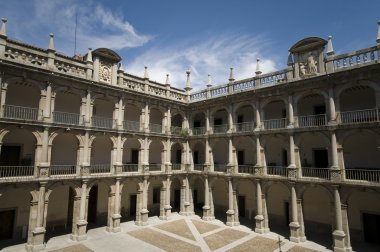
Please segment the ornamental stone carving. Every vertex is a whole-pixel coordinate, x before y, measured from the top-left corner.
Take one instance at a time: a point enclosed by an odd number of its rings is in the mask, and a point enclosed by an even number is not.
[[[99,73],[99,80],[103,82],[105,82],[111,84],[112,78],[112,64],[107,62],[102,61],[100,62]]]
[[[311,75],[315,75],[319,72],[318,67],[318,56],[316,52],[308,52],[301,55],[300,56],[300,60],[299,67],[300,77]]]

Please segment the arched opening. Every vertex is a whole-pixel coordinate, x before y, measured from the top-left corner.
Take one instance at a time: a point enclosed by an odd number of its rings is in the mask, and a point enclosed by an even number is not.
[[[53,121],[56,123],[71,124],[76,125],[80,124],[81,120],[80,115],[81,99],[80,95],[77,94],[70,91],[59,91],[56,95],[55,100],[53,116]]]
[[[108,202],[109,192],[109,187],[106,183],[102,182],[98,182],[92,185],[89,191],[88,197],[87,218],[88,226],[87,224],[87,229],[90,229],[107,225]]]
[[[215,112],[212,116],[213,120],[212,122],[213,124],[213,132],[214,134],[221,133],[226,133],[228,129],[228,112],[225,110],[227,109],[220,109],[216,111]]]
[[[317,126],[326,125],[327,121],[326,112],[326,105],[325,100],[323,96],[319,94],[311,94],[302,97],[297,103],[298,117],[298,127],[304,127]]]
[[[235,139],[234,144],[234,145],[236,149],[236,158],[239,170],[239,172],[246,173],[252,173],[250,171],[252,168],[256,163],[256,151],[255,144],[252,138],[248,136],[244,136],[246,137],[239,137]]]
[[[340,95],[339,99],[340,111],[341,111],[339,119],[341,123],[354,123],[369,122],[378,120],[376,105],[376,98],[374,90],[370,87],[365,85],[359,85],[344,90]]]
[[[211,141],[212,153],[212,157],[213,161],[214,171],[221,172],[226,172],[226,166],[228,163],[228,144],[226,140],[224,139],[214,139]]]
[[[287,112],[285,104],[282,100],[276,100],[269,102],[263,109],[263,123],[264,129],[272,129],[285,128],[286,124]]]
[[[110,98],[106,97],[102,97],[94,100],[92,110],[92,126],[94,127],[107,128],[112,128],[115,126],[113,116],[115,104]]]
[[[201,135],[205,134],[205,114],[202,112],[201,112],[194,114],[192,117],[192,126],[191,124],[192,130],[192,134],[195,135]]]
[[[124,114],[124,120],[123,125],[124,129],[132,131],[140,131],[140,122],[141,112],[141,108],[138,107],[132,104],[129,104],[129,103],[125,105]]]
[[[192,148],[192,155],[194,167],[194,170],[203,170],[203,166],[205,162],[205,145],[203,142],[199,141],[195,143]]]
[[[163,116],[161,112],[158,108],[151,108],[150,111],[150,122],[149,126],[150,132],[157,133],[162,133],[163,131]]]
[[[34,85],[30,83],[24,82],[17,82],[9,84],[7,89],[5,102],[4,109],[4,117],[9,118],[21,119],[30,120],[39,120],[39,113],[40,89]]]
[[[250,105],[241,105],[235,112],[235,119],[234,117],[235,124],[235,128],[237,132],[250,132],[254,130],[256,126],[255,123],[255,112],[252,106]]]
[[[308,240],[313,241],[319,244],[323,245],[327,247],[331,247],[332,243],[332,226],[334,215],[333,206],[331,197],[329,197],[330,193],[328,190],[321,186],[317,186],[313,187],[308,187],[304,193],[303,196],[304,220],[306,236]]]
[[[163,170],[164,152],[164,147],[161,141],[157,139],[153,139],[149,147],[149,170],[152,171],[159,171]]]
[[[46,221],[46,231],[45,240],[47,241],[53,237],[65,234],[71,233],[72,229],[75,191],[68,185],[63,185],[54,187],[49,197],[48,207]]]
[[[329,179],[329,168],[331,165],[328,139],[322,133],[314,132],[312,133],[303,133],[300,136],[300,142],[299,146],[300,152],[300,158],[302,170],[302,176],[307,177],[316,177],[324,179]]]
[[[183,152],[182,145],[179,143],[175,143],[172,145],[171,152],[171,158],[172,170],[180,170],[182,169],[183,157]]]
[[[79,147],[78,140],[74,134],[68,133],[59,133],[54,139],[52,145],[51,156],[51,160],[50,175],[72,175],[76,174],[76,168],[78,164],[77,158],[78,154]]]
[[[171,195],[170,203],[172,208],[172,212],[176,212],[179,213],[181,209],[180,210],[181,196],[181,181],[178,177],[174,177],[172,180],[171,185],[171,190],[170,197]]]
[[[132,172],[138,171],[139,166],[141,162],[140,163],[141,157],[140,159],[141,153],[141,147],[140,143],[137,138],[126,138],[128,139],[124,142],[123,151],[123,172]]]
[[[175,135],[181,135],[183,133],[182,129],[183,119],[182,115],[180,113],[176,113],[171,119],[171,133]]]
[[[194,209],[194,210],[197,215],[202,216],[203,212],[203,207],[205,202],[204,198],[205,194],[204,189],[204,182],[201,178],[197,177],[192,181],[193,197]]]
[[[109,136],[103,135],[99,135],[94,139],[92,144],[91,151],[91,157],[90,162],[91,166],[90,171],[92,173],[109,173],[112,162],[111,154],[112,148],[112,142],[109,138]]]
[[[160,215],[161,193],[162,183],[161,178],[157,177],[153,177],[155,178],[150,179],[150,184],[148,190],[148,202],[147,200],[149,215],[152,216],[158,216]]]
[[[257,208],[255,203],[256,201],[256,192],[255,185],[249,180],[240,180],[238,186],[238,198],[237,198],[239,213],[239,219],[240,223],[250,228],[254,229],[254,227],[255,223],[254,218],[257,214]]]
[[[26,188],[18,187],[20,188],[10,188],[6,191],[0,196],[0,218],[1,222],[0,243],[0,249],[4,248],[11,245],[20,244],[26,242],[29,232],[28,228],[30,211],[31,199],[30,191]]]
[[[347,211],[350,231],[350,235],[352,246],[354,250],[376,251],[380,251],[380,242],[378,238],[380,231],[379,220],[380,222],[380,197],[379,193],[371,190],[366,191],[362,191],[356,190],[350,196],[347,202]]]
[[[379,135],[366,131],[358,131],[353,134],[347,137],[343,144],[344,156],[344,162],[346,177],[347,179],[366,180],[374,182],[379,182],[378,178],[375,174],[375,170],[379,170],[380,158],[380,144]]]
[[[272,175],[287,176],[286,172],[286,168],[288,165],[288,145],[284,138],[279,136],[275,137],[269,137],[265,139],[265,143],[264,148],[267,171],[267,175]]]
[[[212,190],[212,194],[214,209],[214,214],[215,218],[225,223],[227,221],[227,217],[226,213],[228,210],[228,197],[225,196],[228,195],[228,188],[227,184],[225,180],[221,178],[215,178],[211,185]]]
[[[138,185],[136,181],[134,180],[127,180],[123,185],[121,200],[121,212],[122,220],[125,221],[129,221],[136,220],[137,206],[137,195]]]
[[[33,176],[34,172],[35,159],[36,137],[29,131],[25,129],[12,129],[3,138],[0,151],[1,151],[0,157],[1,177]]]
[[[269,223],[270,230],[282,235],[286,237],[289,237],[290,210],[289,206],[290,202],[290,196],[289,189],[282,183],[275,183],[270,186],[266,194],[267,196],[267,209],[268,213]]]

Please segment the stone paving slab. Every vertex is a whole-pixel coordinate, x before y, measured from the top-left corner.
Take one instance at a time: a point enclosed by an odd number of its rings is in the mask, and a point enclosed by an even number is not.
[[[158,228],[165,231],[178,235],[191,240],[195,241],[195,239],[185,220],[184,219],[180,219],[182,220],[173,221],[155,226],[155,228]]]
[[[229,250],[226,251],[231,252],[237,252],[250,251],[271,252],[278,248],[278,244],[277,241],[267,238],[260,237],[256,236],[256,237],[249,240]]]
[[[153,230],[149,228],[144,228],[146,229],[137,230],[129,232],[127,234],[157,247],[166,251],[171,252],[183,251],[184,252],[194,252],[198,251],[201,252],[201,251],[200,247],[191,244],[174,238]]]
[[[220,228],[220,226],[204,222],[205,221],[197,220],[192,220],[193,223],[196,228],[200,234],[203,234],[219,228]]]
[[[77,244],[79,245],[74,245],[66,247],[59,249],[54,250],[50,250],[50,252],[92,252],[94,251],[90,249],[82,244]]]
[[[248,234],[248,233],[228,228],[213,234],[204,237],[204,239],[208,246],[211,250],[215,250],[219,248],[223,247],[229,244],[230,243],[240,239],[250,234]]]
[[[319,251],[315,250],[299,246],[296,246],[292,247],[292,248],[287,251],[289,252],[317,252]]]

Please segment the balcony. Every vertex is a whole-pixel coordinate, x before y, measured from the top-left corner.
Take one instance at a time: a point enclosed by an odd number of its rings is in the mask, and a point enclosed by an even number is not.
[[[76,174],[76,165],[51,165],[50,168],[50,176],[55,177],[66,177],[75,176]]]
[[[62,124],[75,125],[79,125],[80,123],[80,115],[78,114],[62,112],[55,111],[57,112],[53,112],[53,122]]]
[[[123,164],[122,167],[122,171],[123,173],[132,172],[138,172],[138,164]]]
[[[213,133],[216,134],[222,134],[227,132],[228,130],[228,125],[214,125],[213,128]]]
[[[204,171],[205,169],[205,165],[203,164],[194,164],[193,166],[195,171]]]
[[[267,174],[269,175],[285,177],[288,177],[288,169],[287,167],[279,166],[267,166]]]
[[[92,127],[103,128],[107,128],[111,129],[115,126],[114,125],[115,120],[111,118],[99,117],[94,117],[93,115],[92,120]]]
[[[239,123],[235,124],[235,128],[236,132],[250,132],[254,131],[255,127],[255,124],[252,122],[246,122],[242,123]]]
[[[162,170],[161,167],[163,165],[159,164],[149,164],[149,171],[161,171]]]
[[[376,109],[359,110],[342,112],[338,113],[338,122],[342,124],[364,123],[373,122],[378,122],[380,121],[379,114],[379,109],[375,108]]]
[[[140,131],[140,123],[136,121],[123,121],[123,127],[125,130],[132,131]]]
[[[263,122],[264,129],[267,130],[279,129],[286,128],[286,118],[282,118],[280,119],[263,120],[262,122]]]
[[[91,175],[96,174],[104,174],[111,173],[111,169],[109,168],[111,168],[110,164],[92,164],[90,167],[90,173]]]
[[[225,173],[227,170],[227,166],[224,164],[214,164],[214,172],[221,172]]]
[[[149,129],[151,133],[162,133],[162,125],[156,124],[149,124]]]
[[[24,107],[11,105],[4,105],[4,117],[7,118],[16,119],[20,119],[34,121],[38,120],[38,117],[39,109],[37,108]]]
[[[34,166],[0,166],[0,178],[3,179],[9,179],[21,177],[33,177],[34,173]]]
[[[184,129],[181,127],[176,126],[172,126],[171,129],[171,134],[176,135],[180,135],[185,134],[185,129]]]
[[[238,165],[238,173],[242,173],[255,174],[255,169],[254,165]]]
[[[182,164],[178,163],[174,163],[176,164],[172,164],[171,167],[172,170],[176,170],[177,171],[182,170]]]
[[[356,169],[345,169],[345,174],[346,180],[365,181],[376,183],[380,183],[380,169],[362,169],[358,168]]]
[[[320,114],[316,115],[300,116],[298,118],[298,127],[310,127],[319,126],[323,126],[327,124],[327,118],[326,114]]]
[[[205,133],[205,128],[203,127],[194,127],[196,128],[192,128],[192,134],[195,135],[204,135]]]
[[[322,168],[306,167],[302,167],[301,169],[302,173],[302,177],[315,178],[317,178],[325,180],[330,180],[330,168]]]

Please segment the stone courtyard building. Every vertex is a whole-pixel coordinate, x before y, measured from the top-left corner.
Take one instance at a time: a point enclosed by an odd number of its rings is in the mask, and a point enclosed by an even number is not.
[[[240,225],[239,219],[251,223],[256,233],[264,233],[270,230],[285,230],[291,241],[300,242],[319,236],[328,241],[334,251],[353,251],[355,242],[379,243],[380,221],[380,27],[374,47],[335,56],[331,38],[308,37],[294,44],[290,49],[286,69],[263,74],[258,59],[256,72],[249,79],[235,80],[232,67],[228,84],[213,87],[210,79],[205,90],[192,92],[189,71],[184,90],[171,86],[168,75],[165,85],[149,79],[147,67],[142,78],[124,72],[119,54],[107,48],[90,49],[84,57],[69,57],[56,52],[52,33],[47,50],[7,38],[6,22],[3,18],[0,33],[0,224],[0,249],[10,244],[26,242],[26,251],[44,250],[44,242],[58,233],[71,233],[71,239],[78,241],[86,239],[87,228],[104,225],[109,232],[120,232],[120,222],[133,219],[137,225],[148,225],[148,216],[158,215],[163,220],[170,218],[172,210],[184,215],[199,214],[205,220],[220,219],[230,226]]]

